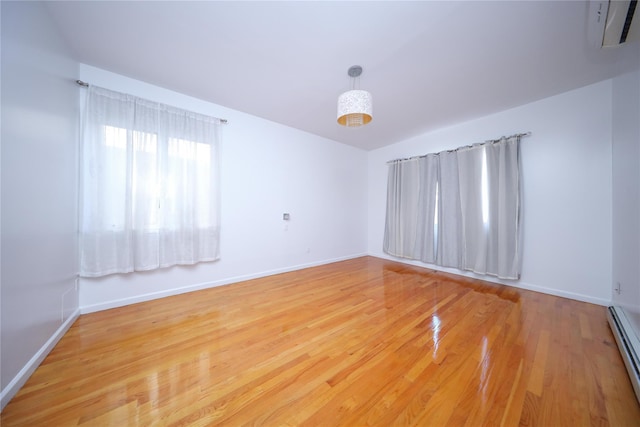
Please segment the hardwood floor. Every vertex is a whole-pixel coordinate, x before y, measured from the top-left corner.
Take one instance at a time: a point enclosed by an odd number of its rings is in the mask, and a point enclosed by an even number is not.
[[[1,414],[1,426],[26,426],[245,425],[333,425],[513,426],[640,426],[640,409],[606,320],[604,307],[445,274],[370,257],[356,259],[81,316]]]

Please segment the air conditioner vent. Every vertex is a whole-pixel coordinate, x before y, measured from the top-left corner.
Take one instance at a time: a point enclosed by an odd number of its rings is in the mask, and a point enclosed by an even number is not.
[[[636,15],[637,0],[626,1],[618,0],[613,0],[608,2],[608,7],[602,42],[603,47],[615,46],[638,39],[640,38],[640,19]]]
[[[620,43],[626,42],[633,20],[637,4],[636,0],[630,2],[627,12],[625,22],[623,26],[622,33],[620,39]]]

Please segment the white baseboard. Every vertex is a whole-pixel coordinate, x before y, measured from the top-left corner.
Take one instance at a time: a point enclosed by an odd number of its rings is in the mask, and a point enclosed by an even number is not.
[[[363,253],[297,265],[250,274],[237,276],[214,281],[200,283],[176,288],[97,303],[80,307],[80,313],[85,314],[161,298],[215,287],[302,269],[365,256],[371,256],[420,267],[477,279],[542,293],[605,306],[611,305],[611,300],[598,298],[587,295],[569,292],[518,281],[503,281],[491,276],[484,276],[472,273],[463,272],[459,270],[430,265],[415,261],[400,259],[389,256],[385,256]]]
[[[526,283],[521,281],[503,281],[492,276],[486,276],[463,271],[451,268],[446,268],[417,261],[408,260],[387,256],[369,254],[369,256],[380,258],[424,268],[432,270],[442,271],[448,273],[481,280],[513,287],[542,293],[603,306],[607,306],[611,305],[611,299],[606,299],[598,298],[587,295],[564,291]]]
[[[5,406],[11,400],[42,362],[79,316],[80,314],[80,309],[76,309],[61,325],[46,342],[24,366],[6,387],[0,393],[0,412]]]
[[[523,282],[506,283],[496,282],[510,286],[542,293],[561,297],[602,306],[608,306],[612,303],[610,299],[606,299],[598,298],[587,295],[570,292],[528,284]]]
[[[150,293],[143,294],[130,297],[93,304],[80,307],[80,313],[85,314],[124,306],[180,294],[211,288],[254,279],[298,270],[366,256],[365,253],[313,262],[255,273],[227,278],[215,281],[201,283]]]

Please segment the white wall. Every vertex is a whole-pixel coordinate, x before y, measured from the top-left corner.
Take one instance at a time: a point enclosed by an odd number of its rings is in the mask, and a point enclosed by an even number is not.
[[[620,283],[620,292],[613,292],[614,304],[623,307],[640,337],[640,71],[613,78],[613,279],[613,285]]]
[[[521,132],[532,131],[532,136],[523,138],[522,151],[524,212],[523,225],[524,233],[522,277],[518,282],[505,282],[511,285],[600,304],[608,304],[611,298],[611,272],[612,260],[611,228],[612,224],[611,203],[612,196],[611,181],[611,79],[596,84],[486,117],[426,134],[370,152],[368,168],[368,219],[369,254],[389,258],[382,250],[385,215],[387,166],[389,160],[434,152]],[[460,274],[459,270],[446,270]],[[481,277],[487,280],[495,280],[489,277]]]
[[[78,297],[75,284],[77,269],[77,203],[76,192],[77,184],[76,161],[78,117],[78,89],[72,80],[77,77],[79,64],[72,60],[42,4],[1,2],[2,98],[1,102],[2,142],[1,167],[2,203],[1,234],[1,365],[2,407],[11,398],[78,314]]]
[[[236,111],[89,66],[81,65],[81,79],[89,83],[229,120],[229,124],[223,128],[222,161],[222,183],[221,260],[188,267],[181,266],[147,272],[107,276],[101,279],[80,279],[80,302],[83,312],[87,312],[173,294],[362,255],[366,254],[367,231],[366,226],[366,152],[358,149]],[[290,213],[291,220],[286,222],[281,219],[284,212]]]

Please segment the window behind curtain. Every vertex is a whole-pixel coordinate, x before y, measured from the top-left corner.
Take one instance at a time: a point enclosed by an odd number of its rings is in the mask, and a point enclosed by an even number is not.
[[[383,250],[390,255],[418,260],[423,262],[496,276],[507,279],[518,279],[520,275],[520,194],[519,135],[490,143],[480,144],[455,150],[392,162],[389,166],[387,209]]]
[[[218,119],[92,86],[89,90],[85,112],[81,155],[81,216],[80,220],[81,242],[81,275],[91,277],[214,260],[219,258],[219,234]]]

